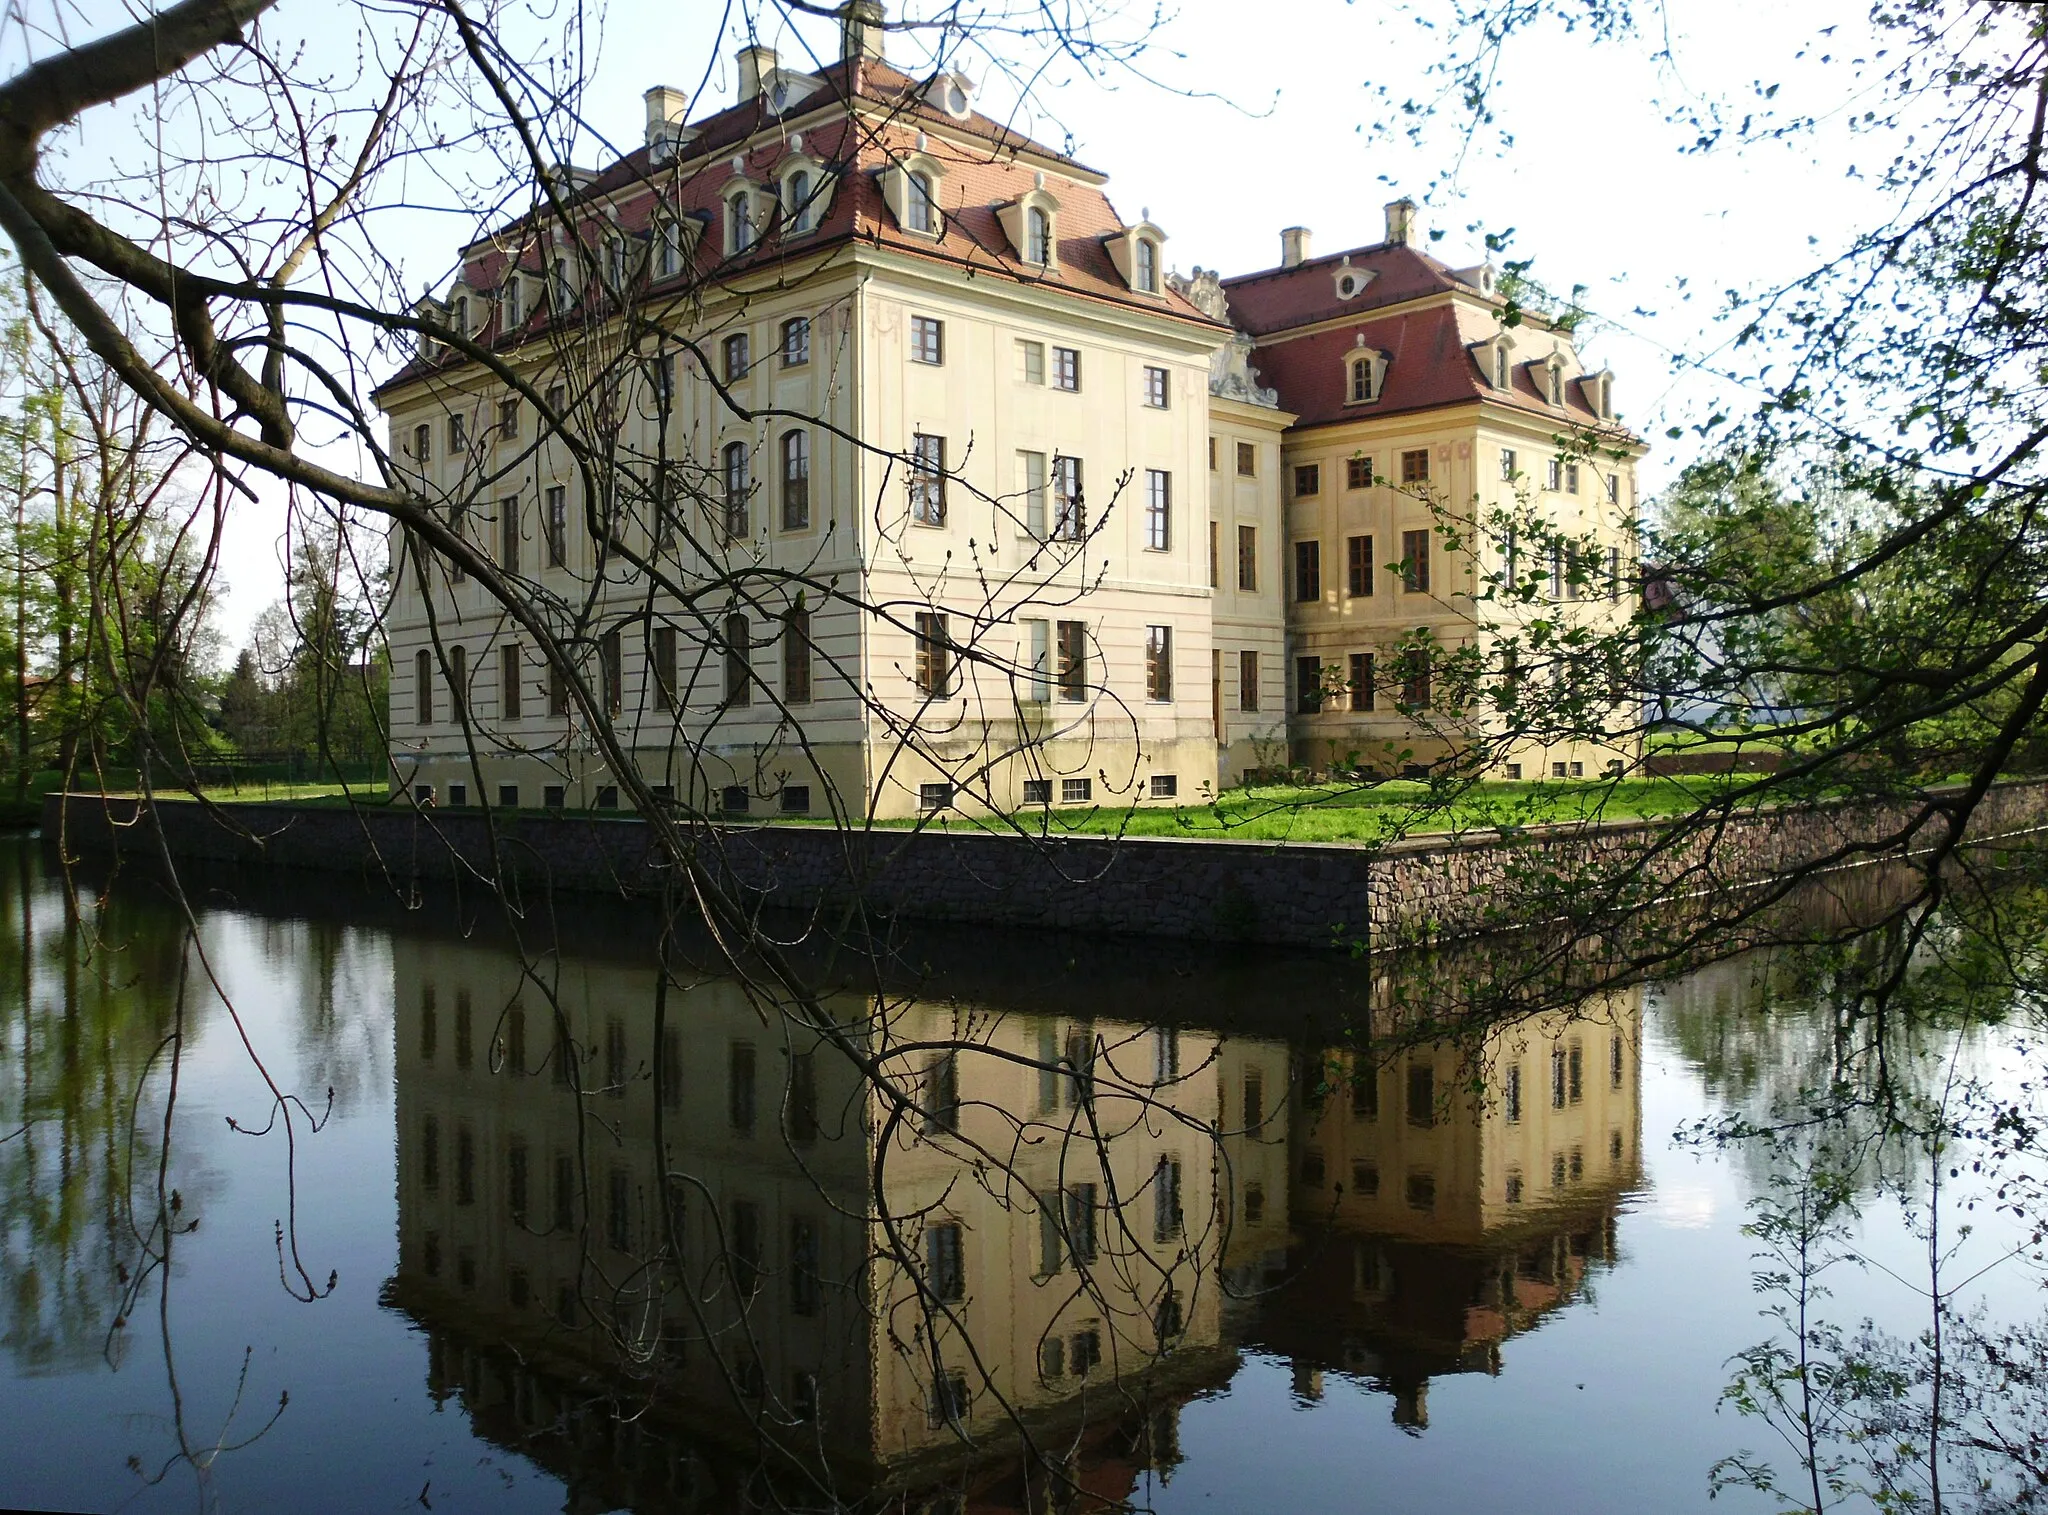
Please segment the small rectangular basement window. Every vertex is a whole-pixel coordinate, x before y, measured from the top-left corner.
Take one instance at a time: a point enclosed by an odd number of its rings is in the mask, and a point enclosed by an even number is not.
[[[467,805],[467,785],[460,783],[452,783],[449,787],[449,804],[453,807],[462,807]]]
[[[1062,780],[1062,800],[1066,803],[1084,803],[1092,800],[1092,779],[1084,778],[1066,778]]]
[[[950,783],[942,782],[922,783],[919,788],[919,810],[924,811],[935,811],[945,808],[951,804],[953,787]]]
[[[780,808],[783,813],[806,814],[810,811],[810,792],[807,785],[785,785],[780,792]]]
[[[515,784],[501,784],[498,788],[497,802],[499,807],[507,809],[517,809],[519,804],[519,786]]]
[[[746,814],[750,806],[750,794],[745,786],[725,786],[721,793],[721,809],[728,814]]]
[[[595,804],[598,809],[610,810],[618,808],[618,788],[610,784],[597,788]]]
[[[544,785],[543,794],[543,807],[550,810],[563,810],[566,805],[566,794],[565,785]]]
[[[1052,797],[1052,785],[1050,779],[1026,779],[1023,784],[1023,803],[1028,804],[1050,804]]]
[[[413,797],[417,805],[426,806],[432,806],[435,802],[435,791],[433,785],[424,783],[413,786]]]
[[[1150,793],[1152,798],[1168,798],[1177,796],[1177,775],[1169,774],[1155,774],[1150,777]]]

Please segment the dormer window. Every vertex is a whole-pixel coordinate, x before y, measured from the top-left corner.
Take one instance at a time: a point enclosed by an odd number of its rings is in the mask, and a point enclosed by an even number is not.
[[[1371,281],[1373,275],[1370,271],[1352,267],[1348,253],[1332,272],[1335,294],[1338,299],[1348,301],[1362,293]]]
[[[657,221],[654,231],[656,245],[655,262],[657,277],[666,278],[675,275],[681,268],[682,240],[681,226],[672,215],[662,215]]]
[[[1546,365],[1546,396],[1549,404],[1556,407],[1562,407],[1564,403],[1564,377],[1562,361],[1554,355]]]
[[[907,229],[926,234],[937,234],[937,210],[931,176],[922,172],[911,172],[907,178],[906,211],[905,222]]]
[[[501,330],[507,333],[518,328],[522,323],[523,316],[520,277],[515,273],[509,273],[499,291]]]
[[[1352,405],[1367,404],[1377,401],[1381,395],[1387,364],[1387,354],[1361,346],[1346,356],[1345,364],[1346,403]]]
[[[755,230],[751,214],[751,190],[742,188],[731,192],[725,199],[728,251],[734,254],[744,253],[753,245]]]
[[[780,168],[780,200],[784,235],[800,235],[814,230],[821,224],[832,196],[833,182],[827,168],[798,147],[783,162]],[[791,142],[800,144],[802,138],[794,137]]]
[[[958,73],[946,73],[936,77],[925,87],[924,96],[927,102],[956,120],[966,120],[971,113],[973,98],[973,85],[965,76]]]
[[[469,300],[465,293],[454,297],[451,303],[453,329],[457,335],[467,338],[471,333]]]
[[[1511,357],[1507,344],[1503,341],[1494,345],[1493,384],[1497,389],[1506,390],[1511,389]]]
[[[607,238],[605,248],[607,282],[613,292],[623,292],[627,279],[627,245],[622,237],[614,236]]]
[[[810,229],[811,198],[813,181],[809,171],[799,169],[785,179],[783,188],[784,214],[788,229],[793,232],[804,232]]]
[[[1159,245],[1149,238],[1139,237],[1135,242],[1134,287],[1142,292],[1155,294],[1159,292]]]
[[[1052,227],[1050,215],[1040,208],[1032,207],[1026,213],[1025,224],[1026,228],[1024,254],[1026,261],[1037,266],[1048,266],[1052,260]]]

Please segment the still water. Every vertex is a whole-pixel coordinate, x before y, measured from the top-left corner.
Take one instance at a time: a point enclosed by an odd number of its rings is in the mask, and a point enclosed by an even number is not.
[[[1704,1510],[1716,1462],[1775,1433],[1718,1404],[1735,1353],[1767,1336],[1745,1223],[1772,1161],[1679,1134],[1791,1084],[1827,1036],[1794,1002],[1758,1013],[1767,978],[1752,961],[1552,1008],[1446,1041],[1398,1035],[1421,966],[1265,959],[1196,964],[1173,951],[1021,941],[907,969],[915,991],[852,982],[825,1002],[834,1028],[762,1012],[735,983],[684,971],[661,1003],[618,910],[531,912],[518,940],[450,903],[411,908],[316,880],[192,880],[196,935],[154,884],[80,882],[79,911],[33,840],[0,843],[0,1505],[71,1510],[932,1510]],[[1874,1197],[1856,1225],[1862,1247],[1897,1266],[1841,1280],[1838,1307],[1913,1328],[1915,1235]],[[2019,1032],[1981,1032],[1966,1055],[1994,1072]],[[856,1077],[846,1047],[881,1058],[900,1102]],[[1771,1507],[1737,1490],[1715,1509]]]

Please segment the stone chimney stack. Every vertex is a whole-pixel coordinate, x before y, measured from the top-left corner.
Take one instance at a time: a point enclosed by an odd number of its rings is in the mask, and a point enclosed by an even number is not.
[[[741,49],[737,56],[739,72],[739,100],[743,102],[754,98],[762,92],[763,82],[778,66],[778,56],[774,49],[755,45]]]
[[[1411,242],[1414,232],[1414,219],[1417,208],[1415,202],[1404,197],[1385,206],[1386,229],[1385,242],[1391,245],[1406,245]]]
[[[1282,254],[1281,267],[1286,268],[1296,267],[1307,261],[1310,256],[1311,232],[1309,228],[1297,226],[1284,229],[1281,234],[1282,244]]]
[[[880,60],[883,56],[885,8],[882,0],[848,0],[839,9],[842,38],[841,57],[848,61],[863,58]]]
[[[684,123],[688,113],[689,97],[685,91],[666,86],[656,86],[644,91],[645,111],[645,141],[649,146],[672,140]]]

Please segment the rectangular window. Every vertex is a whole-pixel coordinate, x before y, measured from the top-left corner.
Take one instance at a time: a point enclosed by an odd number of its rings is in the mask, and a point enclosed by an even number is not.
[[[948,635],[947,618],[943,613],[919,612],[916,616],[915,678],[917,689],[930,697],[945,697],[951,693],[952,673],[952,649]]]
[[[945,437],[917,433],[913,438],[909,484],[912,519],[918,523],[933,526],[944,526],[946,513]]]
[[[1564,480],[1565,492],[1576,495],[1579,491],[1580,471],[1579,464],[1575,461],[1567,461],[1564,466]]]
[[[1371,487],[1373,480],[1372,459],[1368,456],[1355,456],[1348,459],[1346,465],[1347,473],[1346,480],[1347,488],[1357,490]]]
[[[1033,538],[1044,538],[1047,516],[1047,458],[1045,453],[1036,451],[1018,451],[1017,456],[1017,487],[1022,499],[1022,526]]]
[[[556,719],[566,717],[569,709],[568,681],[560,667],[550,663],[549,670],[548,714]]]
[[[1146,473],[1146,500],[1145,523],[1147,550],[1168,551],[1171,546],[1171,475],[1164,470],[1148,469]]]
[[[920,1111],[924,1133],[948,1132],[958,1133],[960,1125],[960,1101],[957,1052],[947,1051],[933,1058],[924,1068],[920,1093]]]
[[[1500,452],[1500,478],[1504,481],[1512,481],[1517,477],[1518,471],[1517,452],[1513,449],[1502,448]]]
[[[1215,471],[1218,466],[1218,447],[1217,438],[1213,435],[1208,438],[1208,467],[1211,472]]]
[[[1053,367],[1052,374],[1054,387],[1069,392],[1078,392],[1081,387],[1081,355],[1078,349],[1056,346],[1052,350]]]
[[[458,644],[448,650],[448,669],[451,711],[458,720],[466,716],[470,709],[469,703],[470,683],[467,667],[467,648]]]
[[[921,783],[919,787],[919,810],[926,812],[934,812],[950,806],[953,801],[953,786],[947,781]]]
[[[1212,589],[1220,587],[1220,547],[1221,535],[1219,522],[1211,520],[1209,524],[1209,569],[1208,582]]]
[[[1548,460],[1546,467],[1546,488],[1552,491],[1558,491],[1562,486],[1562,463],[1560,459],[1554,457]]]
[[[1044,619],[1030,619],[1023,622],[1025,633],[1022,649],[1025,659],[1026,676],[1023,697],[1027,702],[1043,704],[1051,698],[1051,624]]]
[[[498,408],[498,428],[501,438],[517,438],[520,433],[520,417],[521,405],[518,397],[508,397],[500,401]]]
[[[790,1306],[793,1314],[800,1317],[816,1316],[820,1302],[820,1265],[818,1232],[815,1223],[807,1218],[792,1218],[790,1237]]]
[[[1320,574],[1320,543],[1317,539],[1295,542],[1294,581],[1293,599],[1302,604],[1321,600]]]
[[[562,567],[566,559],[567,522],[565,485],[550,485],[544,491],[546,545],[548,567]]]
[[[1407,1066],[1406,1083],[1406,1118],[1409,1125],[1424,1129],[1433,1127],[1436,1121],[1436,1102],[1433,1067],[1428,1063],[1412,1062]]]
[[[508,575],[520,572],[520,551],[521,525],[519,517],[519,500],[515,497],[508,497],[499,501],[500,565]]]
[[[1239,655],[1239,710],[1245,712],[1257,712],[1259,708],[1260,693],[1259,682],[1259,654],[1254,650],[1242,650]]]
[[[1066,1192],[1066,1232],[1071,1255],[1077,1263],[1092,1263],[1098,1256],[1097,1234],[1098,1186],[1092,1182],[1069,1185]]]
[[[1087,697],[1087,667],[1086,622],[1074,620],[1064,620],[1057,623],[1057,674],[1061,701],[1083,702]]]
[[[781,811],[786,814],[808,814],[810,810],[810,789],[808,785],[785,785],[780,792],[779,798]]]
[[[1612,505],[1619,505],[1619,491],[1620,479],[1618,475],[1609,475],[1605,481],[1605,490],[1608,503]]]
[[[1312,656],[1296,657],[1297,700],[1296,707],[1298,713],[1308,714],[1321,712],[1323,698],[1321,666],[1320,658]]]
[[[730,1129],[737,1135],[752,1136],[756,1120],[756,1049],[751,1042],[732,1042],[729,1047],[728,1070],[728,1116]]]
[[[1426,530],[1413,530],[1402,533],[1403,562],[1402,573],[1404,593],[1428,593],[1430,586],[1430,533]]]
[[[1144,403],[1151,408],[1166,409],[1169,405],[1169,376],[1167,368],[1146,365],[1144,369]]]
[[[1044,779],[1028,780],[1023,781],[1023,802],[1028,805],[1033,804],[1051,804],[1051,781]]]
[[[501,712],[504,719],[516,720],[522,717],[522,650],[516,642],[500,647],[500,666],[499,673]]]
[[[1353,712],[1369,712],[1375,709],[1376,700],[1375,679],[1375,655],[1370,653],[1352,653],[1349,658],[1349,685],[1350,707]]]
[[[1053,458],[1053,481],[1055,516],[1053,534],[1055,540],[1080,541],[1086,534],[1086,519],[1082,460],[1074,456],[1060,455]]]
[[[728,1234],[730,1241],[729,1268],[736,1292],[743,1299],[751,1299],[759,1288],[763,1262],[762,1231],[759,1207],[750,1200],[734,1200],[731,1206]],[[748,1392],[747,1379],[742,1374],[742,1392]],[[758,1364],[750,1361],[747,1366],[758,1372]]]
[[[915,315],[912,319],[911,340],[911,357],[914,362],[935,366],[943,364],[943,322],[936,318]]]
[[[1045,344],[1039,342],[1019,339],[1016,343],[1020,382],[1030,385],[1043,386],[1046,382]]]
[[[1177,1158],[1162,1156],[1156,1162],[1154,1176],[1154,1243],[1165,1243],[1181,1235],[1183,1220],[1181,1202],[1181,1164]]]
[[[749,335],[743,331],[726,336],[722,348],[723,379],[729,384],[745,378],[750,368]]]
[[[432,653],[426,649],[420,649],[415,656],[415,717],[418,724],[424,725],[431,724],[434,718],[434,690]]]
[[[1294,495],[1298,498],[1315,496],[1320,494],[1320,466],[1316,464],[1298,465],[1294,471]]]
[[[781,439],[782,489],[782,528],[787,531],[808,529],[810,523],[810,490],[811,462],[809,433],[801,429],[793,429],[784,433]]]
[[[1372,535],[1353,535],[1347,539],[1347,592],[1353,597],[1371,597],[1375,592],[1374,541]]]
[[[431,427],[426,424],[421,424],[414,427],[412,454],[414,462],[423,464],[432,460]]]
[[[613,629],[603,635],[600,641],[600,657],[603,689],[607,712],[610,716],[619,716],[623,711],[623,665],[620,631]]]
[[[751,634],[747,615],[735,613],[727,616],[724,622],[725,657],[724,666],[724,699],[728,706],[745,708],[751,702]]]
[[[447,418],[447,435],[449,456],[454,457],[466,450],[466,417],[460,413],[450,413]]]
[[[1402,655],[1401,663],[1402,679],[1402,703],[1415,710],[1425,710],[1432,704],[1432,671],[1430,654],[1427,648],[1412,648]]]
[[[1242,477],[1256,477],[1256,449],[1254,444],[1246,442],[1237,442],[1236,447],[1236,473]]]
[[[1240,592],[1254,593],[1258,589],[1257,528],[1251,525],[1239,525],[1237,529],[1237,586]]]
[[[1177,796],[1177,774],[1152,774],[1149,780],[1149,791],[1152,798],[1172,798]]]
[[[794,367],[806,365],[810,361],[811,339],[811,324],[807,317],[795,317],[783,322],[780,360],[782,367]]]
[[[1170,626],[1153,625],[1146,628],[1145,660],[1147,699],[1156,702],[1169,702],[1173,696],[1172,659],[1172,635]]]
[[[812,698],[812,653],[809,628],[810,614],[803,608],[792,608],[785,616],[782,636],[783,652],[783,694],[787,704],[807,704]]]
[[[653,680],[656,705],[659,710],[674,710],[677,701],[678,645],[676,628],[670,625],[657,625],[649,634],[648,659]]]
[[[1401,482],[1404,486],[1427,482],[1429,478],[1429,453],[1427,449],[1415,449],[1401,452]]]

